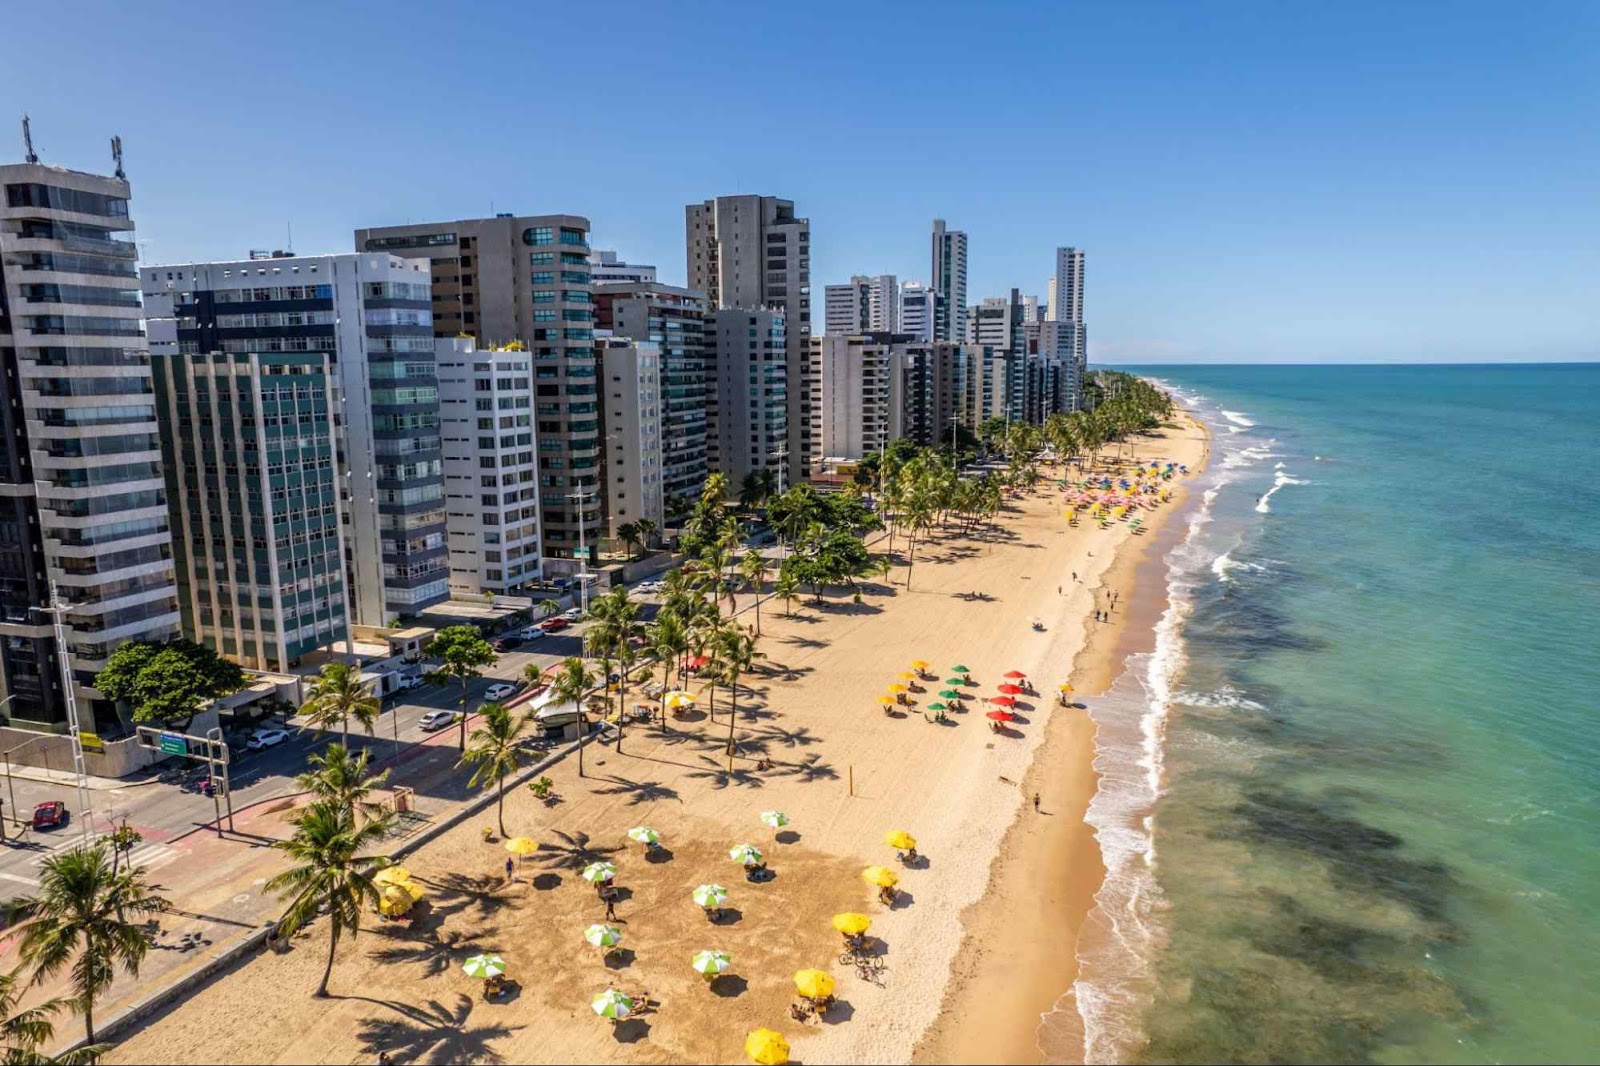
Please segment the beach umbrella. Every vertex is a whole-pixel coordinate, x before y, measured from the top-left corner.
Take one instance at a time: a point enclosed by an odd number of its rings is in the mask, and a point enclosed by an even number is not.
[[[944,684],[951,686],[965,685],[969,679],[964,676],[959,677],[952,677],[944,679]]]
[[[1058,689],[1063,692],[1069,692],[1074,691],[1073,686],[1067,683],[1064,683],[1058,686]]]
[[[1013,684],[1002,684],[998,686],[998,691],[1003,694],[1013,696],[1022,693],[1023,690],[1018,686]]]
[[[646,826],[636,826],[627,831],[628,838],[636,842],[651,845],[659,844],[661,840],[660,834],[653,828]]]
[[[930,664],[926,661],[922,660],[914,660],[911,665],[913,669],[919,671],[928,669]]]
[[[940,711],[944,711],[948,709],[944,703],[938,702],[934,702],[927,705],[927,710]]]
[[[966,675],[970,673],[969,668],[963,665],[956,665],[950,669],[954,673]]]
[[[896,676],[902,680],[910,681],[915,679],[917,675],[913,672],[909,671],[901,671]]]
[[[818,999],[832,995],[836,987],[833,977],[827,972],[812,968],[798,970],[794,975],[795,988],[798,994],[808,999]]]
[[[1017,670],[1013,670],[1005,673],[1003,676],[1009,679],[1022,679],[1026,677],[1026,674]]]
[[[881,704],[887,706],[892,705],[897,702],[895,698],[891,696],[881,696],[876,699]]]
[[[879,887],[892,887],[898,883],[898,875],[888,868],[880,866],[872,866],[865,869],[862,873],[863,879]]]
[[[726,952],[714,950],[702,950],[693,957],[691,964],[695,971],[709,977],[722,973],[731,968],[731,956]]]
[[[916,839],[904,829],[896,829],[888,832],[885,837],[885,842],[889,847],[908,850],[916,847]]]
[[[720,885],[712,884],[702,884],[693,891],[692,896],[695,903],[704,908],[719,908],[725,904],[728,898],[728,891]]]
[[[467,959],[463,965],[462,970],[467,976],[480,979],[502,976],[506,971],[506,966],[501,956],[480,954]]]
[[[960,699],[963,695],[959,690],[953,689],[946,689],[939,692],[939,696],[945,699]]]
[[[1015,714],[1005,710],[996,710],[987,712],[986,717],[992,720],[1005,722],[1014,720]]]
[[[581,875],[584,880],[595,883],[613,879],[617,872],[617,867],[609,862],[600,861],[592,863],[584,868]]]
[[[737,845],[730,849],[729,858],[746,866],[758,865],[762,860],[762,852],[752,844],[745,843]]]
[[[616,1021],[626,1018],[633,1008],[634,999],[614,989],[608,989],[592,998],[591,1007],[597,1015]]]
[[[870,928],[871,920],[867,915],[853,912],[846,912],[833,915],[832,924],[836,931],[848,936],[857,936],[865,932]]]
[[[695,694],[685,691],[674,691],[666,694],[665,699],[665,705],[669,708],[675,708],[692,705],[696,699]]]
[[[380,896],[378,909],[381,914],[391,917],[395,917],[405,914],[416,900],[421,898],[422,890],[410,882],[386,885]]]
[[[893,693],[904,693],[908,691],[908,686],[900,683],[893,683],[888,686],[889,691]]]
[[[988,702],[995,705],[1003,707],[1010,707],[1015,706],[1016,701],[1014,697],[1001,695],[997,697],[990,698]]]
[[[412,879],[407,868],[401,865],[391,865],[380,870],[373,876],[373,882],[380,885],[389,884],[402,884]]]
[[[761,812],[759,819],[765,825],[774,829],[780,829],[790,824],[791,820],[784,812],[774,810]]]
[[[515,837],[505,842],[505,850],[519,856],[526,856],[535,852],[540,848],[538,842],[528,837]]]
[[[752,1061],[763,1066],[782,1066],[789,1061],[789,1046],[781,1034],[771,1029],[761,1028],[750,1033],[745,1043],[745,1052]]]
[[[622,932],[614,926],[603,924],[592,924],[584,931],[584,939],[590,944],[597,947],[608,948],[613,947],[620,943]]]

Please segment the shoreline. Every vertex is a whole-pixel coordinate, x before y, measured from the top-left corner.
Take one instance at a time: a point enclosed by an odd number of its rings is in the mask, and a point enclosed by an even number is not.
[[[1073,987],[1079,973],[1077,944],[1107,873],[1096,836],[1086,817],[1101,780],[1095,769],[1098,726],[1086,710],[1051,717],[1045,739],[1031,761],[1023,783],[1022,795],[1042,794],[1045,819],[1036,818],[1020,803],[1004,833],[982,897],[959,915],[963,938],[934,1024],[916,1041],[913,1063],[1082,1062],[1084,1036]],[[1109,625],[1082,618],[1083,641],[1072,667],[1075,703],[1104,695],[1123,674],[1131,656],[1151,651],[1169,598],[1160,571],[1168,552],[1181,540],[1190,503],[1188,487],[1206,469],[1211,457],[1211,432],[1184,407],[1183,415],[1199,426],[1204,437],[1202,458],[1143,537],[1124,538],[1092,587],[1097,605],[1111,589],[1120,594]],[[1044,1044],[1076,1046],[1076,1055],[1048,1052]]]

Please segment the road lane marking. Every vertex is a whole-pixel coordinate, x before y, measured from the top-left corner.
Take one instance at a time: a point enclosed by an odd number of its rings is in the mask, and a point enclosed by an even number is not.
[[[36,879],[0,871],[0,879],[21,883],[34,887],[40,887],[40,882]]]

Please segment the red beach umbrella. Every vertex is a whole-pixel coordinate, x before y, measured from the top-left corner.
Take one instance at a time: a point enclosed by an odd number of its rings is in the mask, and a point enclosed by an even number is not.
[[[1002,684],[997,687],[1000,693],[1013,696],[1020,694],[1023,690],[1019,686],[1012,684]]]
[[[1005,722],[1014,720],[1015,715],[1008,711],[1004,710],[988,711],[985,717],[997,721]]]
[[[1011,679],[1021,679],[1027,676],[1021,671],[1014,670],[1005,673],[1003,676]]]
[[[989,701],[990,703],[998,706],[1007,707],[1015,706],[1016,700],[1010,696],[993,697]]]

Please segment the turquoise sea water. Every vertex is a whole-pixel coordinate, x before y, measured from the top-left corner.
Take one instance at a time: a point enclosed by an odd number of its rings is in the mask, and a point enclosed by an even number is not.
[[[1150,656],[1141,656],[1093,712],[1102,724],[1104,788],[1092,812],[1111,871],[1083,955],[1077,998],[1093,1060],[1445,1062],[1600,1061],[1600,366],[1136,368],[1190,400],[1214,431],[1216,445],[1183,541],[1166,559],[1173,605]]]

